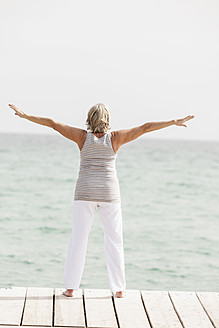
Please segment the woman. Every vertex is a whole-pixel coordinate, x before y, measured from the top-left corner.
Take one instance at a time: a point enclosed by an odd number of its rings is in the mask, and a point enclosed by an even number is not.
[[[9,105],[19,117],[24,118],[36,123],[47,126],[54,129],[67,138],[77,143],[80,151],[80,168],[76,185],[74,197],[73,212],[73,219],[72,228],[65,267],[64,280],[66,291],[62,294],[68,297],[72,297],[75,289],[78,291],[84,267],[88,238],[96,209],[98,209],[104,231],[104,242],[106,261],[111,292],[116,294],[116,297],[124,297],[126,288],[124,256],[123,239],[123,231],[121,205],[120,191],[115,164],[115,160],[119,149],[122,145],[136,139],[145,133],[174,125],[188,127],[183,123],[195,117],[191,115],[181,119],[158,122],[149,122],[133,128],[120,130],[109,132],[110,126],[110,110],[102,103],[98,103],[89,109],[86,122],[88,131],[82,129],[70,126],[57,122],[50,118],[39,117],[26,114],[15,106],[10,104]]]

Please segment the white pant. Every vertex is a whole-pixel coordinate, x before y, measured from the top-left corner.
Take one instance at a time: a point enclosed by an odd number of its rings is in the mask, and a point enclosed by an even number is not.
[[[123,239],[123,229],[122,218],[121,203],[100,202],[92,201],[75,200],[73,206],[73,221],[72,228],[65,266],[64,279],[65,289],[71,289],[78,290],[81,280],[84,268],[87,246],[88,238],[96,210],[97,208],[100,216],[104,232],[104,242],[106,263],[111,292],[121,291],[126,289],[124,256]]]

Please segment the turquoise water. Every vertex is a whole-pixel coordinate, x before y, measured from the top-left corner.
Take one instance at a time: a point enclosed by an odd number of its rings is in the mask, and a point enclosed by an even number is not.
[[[142,137],[120,148],[116,162],[122,197],[124,243],[127,289],[170,290],[219,291],[219,142],[146,139]],[[76,144],[60,135],[40,135],[0,134],[0,252],[1,256],[0,287],[24,286],[63,287],[63,278],[64,266],[71,229],[73,197],[79,166],[79,150]],[[107,272],[105,261],[102,226],[97,212],[89,237],[85,266],[80,288],[109,288]]]

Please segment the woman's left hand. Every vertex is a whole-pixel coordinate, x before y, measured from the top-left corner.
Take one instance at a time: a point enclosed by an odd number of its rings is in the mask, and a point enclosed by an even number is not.
[[[15,115],[17,115],[22,118],[24,118],[26,114],[21,110],[17,108],[14,104],[9,104],[9,107],[13,109],[15,111]]]
[[[186,127],[188,126],[184,124],[185,122],[194,118],[196,116],[192,115],[190,115],[186,117],[181,119],[176,119],[174,124],[178,126],[182,126]]]

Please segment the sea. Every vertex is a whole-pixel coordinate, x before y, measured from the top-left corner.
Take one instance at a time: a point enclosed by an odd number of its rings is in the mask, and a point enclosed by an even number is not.
[[[117,174],[120,186],[123,221],[123,232],[125,259],[125,270],[127,289],[171,291],[175,290],[192,291],[219,291],[219,141],[169,140],[141,137],[119,148],[116,162]],[[0,133],[0,287],[10,287],[15,286],[64,288],[64,268],[71,231],[74,193],[80,162],[80,152],[76,143],[59,135],[41,135],[6,133]],[[109,284],[104,251],[104,235],[100,219],[97,211],[89,236],[85,264],[80,288],[109,288]]]

